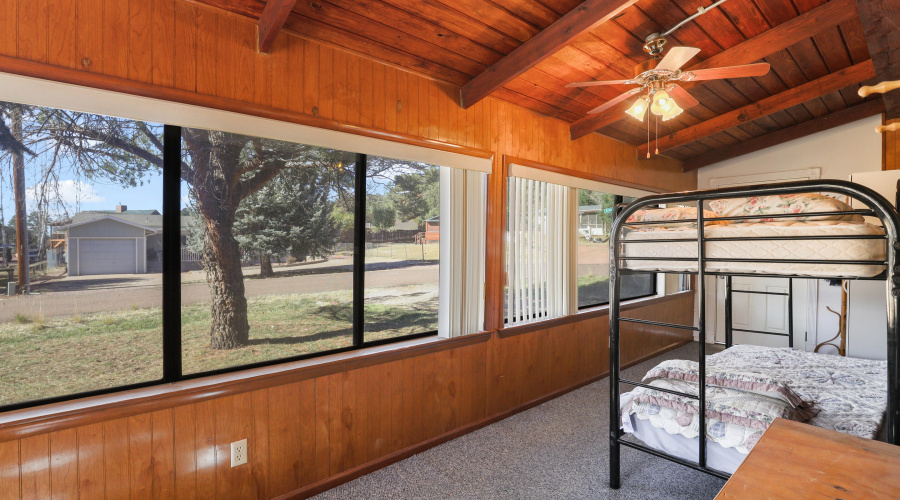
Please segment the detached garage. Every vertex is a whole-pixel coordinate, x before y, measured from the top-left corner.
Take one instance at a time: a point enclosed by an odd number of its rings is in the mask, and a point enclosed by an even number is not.
[[[68,270],[68,276],[114,274],[134,274],[147,273],[148,237],[152,248],[158,244],[161,216],[157,214],[137,214],[81,213],[76,215],[71,224],[65,227]]]

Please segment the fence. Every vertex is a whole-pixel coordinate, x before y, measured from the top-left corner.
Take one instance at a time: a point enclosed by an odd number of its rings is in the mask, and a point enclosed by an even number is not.
[[[181,262],[200,262],[200,254],[192,251],[186,247],[181,247]]]
[[[391,231],[369,232],[366,233],[366,241],[374,243],[401,242],[413,242],[419,230],[417,229],[412,229],[410,230],[395,230]]]
[[[366,242],[365,247],[365,254],[367,258],[374,258],[403,261],[401,260],[435,261],[439,260],[439,245],[436,243],[384,243]],[[349,256],[353,254],[354,248],[353,243],[338,243],[333,254],[338,255]]]
[[[0,267],[0,283],[3,283],[4,290],[7,282],[17,281],[18,275],[18,269],[16,265],[5,267]],[[46,259],[45,261],[36,262],[29,265],[29,277],[34,278],[46,274],[48,268]]]

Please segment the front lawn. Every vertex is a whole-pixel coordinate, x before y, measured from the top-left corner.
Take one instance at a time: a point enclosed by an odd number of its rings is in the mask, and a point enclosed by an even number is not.
[[[21,317],[0,327],[0,405],[159,379],[162,373],[161,309],[151,308],[48,319]],[[183,367],[186,374],[335,349],[350,345],[352,334],[351,291],[312,294],[292,294],[248,298],[248,317],[251,327],[251,345],[230,351],[215,351],[208,348],[210,312],[208,303],[182,306]],[[413,285],[367,290],[366,317],[366,341],[437,329],[437,285]]]

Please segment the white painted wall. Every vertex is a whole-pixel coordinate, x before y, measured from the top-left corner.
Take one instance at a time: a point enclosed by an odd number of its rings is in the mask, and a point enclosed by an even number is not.
[[[740,157],[701,168],[698,174],[698,189],[711,188],[710,179],[815,168],[821,169],[821,178],[848,180],[851,173],[878,171],[882,168],[882,147],[880,135],[874,132],[875,127],[881,124],[881,117],[878,115]],[[849,313],[850,333],[848,337],[848,354],[854,357],[885,359],[885,335],[883,282],[859,282],[851,284]],[[836,311],[840,311],[840,288],[819,282],[818,294],[817,326],[810,326],[810,337],[816,336],[819,342],[829,339],[837,332],[838,324],[837,317],[826,310],[826,305]]]

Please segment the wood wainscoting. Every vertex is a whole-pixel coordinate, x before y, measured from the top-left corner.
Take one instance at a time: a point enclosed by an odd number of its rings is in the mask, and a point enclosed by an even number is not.
[[[513,329],[447,340],[435,340],[407,348],[371,354],[362,351],[327,362],[291,371],[289,382],[277,377],[248,379],[245,392],[233,384],[235,375],[209,377],[207,390],[187,404],[176,383],[167,397],[156,397],[151,404],[123,404],[80,412],[78,417],[43,418],[29,429],[29,422],[17,422],[8,413],[0,424],[0,499],[57,498],[302,498],[332,487],[604,377],[608,369],[608,316],[605,308],[550,323],[546,328]],[[690,332],[672,332],[653,326],[630,324],[623,334],[622,362],[635,363],[691,341]],[[693,291],[633,302],[629,315],[644,319],[685,324],[693,322]],[[248,438],[249,464],[230,468],[230,442]],[[228,380],[230,384],[217,391],[216,380]],[[85,404],[81,401],[57,404],[61,408]],[[127,401],[129,392],[116,396]]]

